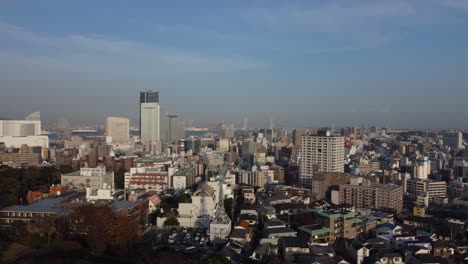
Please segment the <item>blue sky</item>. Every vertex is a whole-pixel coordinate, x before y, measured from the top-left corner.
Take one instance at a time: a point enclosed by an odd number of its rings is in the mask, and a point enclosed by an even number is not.
[[[402,128],[468,128],[468,0],[310,1],[49,1],[2,0],[0,6],[0,116],[18,118],[33,111],[41,111],[44,121],[49,122],[64,116],[75,124],[101,124],[106,116],[125,116],[136,122],[138,115],[138,92],[142,90],[160,90],[163,108],[199,125],[213,125],[223,120],[240,125],[248,117],[250,126],[268,126],[272,116],[278,126],[342,126],[362,124]]]

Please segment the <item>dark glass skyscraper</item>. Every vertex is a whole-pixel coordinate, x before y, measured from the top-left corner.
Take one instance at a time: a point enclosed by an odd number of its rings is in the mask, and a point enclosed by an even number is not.
[[[149,91],[145,91],[147,92],[140,92],[140,103],[159,103],[159,91],[155,92]]]
[[[160,140],[160,118],[159,95],[159,91],[155,92],[149,91],[144,92],[140,92],[140,120],[139,118],[140,136],[142,142],[148,142],[150,141],[155,142]]]

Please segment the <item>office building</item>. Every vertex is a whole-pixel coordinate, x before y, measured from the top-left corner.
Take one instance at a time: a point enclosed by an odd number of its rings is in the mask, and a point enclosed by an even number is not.
[[[125,173],[125,189],[138,189],[140,188],[145,189],[148,191],[152,191],[161,192],[169,187],[169,173],[166,171],[162,171],[161,168],[155,167],[135,167],[130,169],[130,172]]]
[[[232,138],[234,137],[234,133],[235,129],[233,124],[225,123],[220,123],[218,126],[219,136],[225,138]]]
[[[361,208],[370,208],[380,210],[390,210],[400,214],[403,207],[403,188],[402,186],[387,184],[388,185],[380,184],[371,184],[369,181],[361,184],[344,184],[339,186],[340,203],[349,204]]]
[[[99,167],[95,168],[81,168],[79,171],[61,175],[61,186],[67,186],[71,187],[70,189],[76,188],[77,189],[85,189],[90,188],[91,192],[97,191],[99,189],[113,189],[114,183],[114,172],[107,172],[105,167]]]
[[[413,174],[415,178],[420,179],[427,179],[429,174],[431,173],[431,164],[427,157],[421,157],[416,160],[416,164],[413,165]]]
[[[305,187],[312,187],[312,178],[315,173],[320,172],[344,172],[345,142],[344,137],[336,136],[331,135],[330,131],[322,131],[317,135],[303,135],[301,138],[300,161],[300,175],[299,179],[301,184]]]
[[[23,120],[0,120],[0,143],[4,143],[7,148],[20,148],[23,144],[27,145],[31,147],[35,147],[39,146],[43,148],[49,148],[49,140],[47,136],[41,136],[41,127],[40,112],[34,112],[28,116]]]
[[[42,161],[41,156],[41,148],[39,147],[30,147],[24,144],[25,145],[22,145],[19,152],[1,152],[0,150],[0,164],[20,164],[37,165],[41,163]]]
[[[443,142],[445,146],[449,147],[452,149],[462,149],[463,147],[463,134],[460,132],[447,132],[442,134],[443,138]]]
[[[309,242],[321,244],[326,243],[332,244],[339,238],[353,239],[360,233],[361,227],[360,222],[362,222],[358,215],[358,213],[344,209],[328,209],[314,208],[308,211],[313,212],[317,220],[317,224],[299,227],[300,234],[309,237]]]
[[[429,179],[422,179],[412,178],[404,181],[404,186],[407,193],[413,196],[417,196],[423,193],[427,193],[430,200],[437,198],[443,198],[447,197],[447,183],[444,181],[437,181]]]
[[[118,117],[107,117],[105,123],[105,133],[106,137],[111,137],[113,143],[114,142],[126,142],[130,139],[129,132],[129,120],[128,118]]]
[[[216,140],[216,149],[219,151],[225,152],[229,152],[230,146],[230,140],[226,138],[221,138]]]
[[[325,198],[327,196],[327,192],[329,192],[331,187],[337,185],[343,184],[347,184],[351,179],[351,175],[347,173],[333,172],[324,172],[313,175],[312,182],[312,192],[313,196],[317,199]]]
[[[468,160],[465,160],[461,158],[457,158],[455,159],[454,159],[453,163],[455,178],[460,179],[468,179]]]
[[[160,139],[162,143],[167,144],[172,144],[178,140],[179,139],[178,122],[178,116],[176,115],[170,115],[168,114],[163,111],[161,111],[160,122]]]
[[[160,141],[160,113],[159,96],[159,92],[146,91],[148,92],[140,92],[140,138],[143,143],[151,142]]]

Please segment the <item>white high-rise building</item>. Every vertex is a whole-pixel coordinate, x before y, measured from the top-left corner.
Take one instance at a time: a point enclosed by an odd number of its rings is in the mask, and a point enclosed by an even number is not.
[[[149,91],[145,92],[140,92],[140,137],[142,142],[153,142],[160,141],[160,113],[159,96],[159,92],[154,92]]]
[[[23,120],[0,120],[0,143],[4,143],[6,147],[10,147],[19,148],[24,144],[33,147],[39,146],[43,148],[48,148],[49,144],[49,140],[47,136],[41,136],[41,127],[40,112],[34,112],[28,116]]]
[[[345,141],[344,137],[331,135],[330,131],[322,131],[315,135],[303,135],[301,138],[300,161],[300,171],[299,182],[305,187],[312,187],[312,178],[315,172],[344,172],[345,156]]]
[[[413,168],[414,178],[421,179],[427,179],[429,174],[431,173],[431,164],[427,157],[420,157],[420,158],[416,160],[416,163]]]
[[[127,142],[129,139],[129,120],[128,118],[118,117],[108,117],[107,119],[106,117],[105,128],[105,135],[112,138],[112,142]]]

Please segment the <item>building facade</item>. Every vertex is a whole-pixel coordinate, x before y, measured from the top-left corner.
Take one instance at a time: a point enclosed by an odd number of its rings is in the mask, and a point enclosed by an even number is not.
[[[68,186],[72,188],[80,189],[84,189],[89,188],[93,192],[103,188],[108,189],[106,188],[113,189],[114,187],[114,172],[106,172],[105,167],[99,167],[95,168],[81,168],[79,171],[61,175],[61,186]]]
[[[345,142],[344,137],[332,136],[328,130],[326,134],[317,136],[311,135],[304,135],[301,137],[300,160],[300,173],[299,180],[301,185],[305,187],[311,187],[313,175],[318,172],[344,172],[344,166],[345,162],[344,158],[345,154]]]
[[[25,144],[29,146],[34,147],[39,146],[43,148],[49,148],[49,140],[47,136],[41,136],[41,127],[40,112],[34,112],[28,116],[23,120],[0,120],[0,143],[4,143],[7,148],[13,147],[14,148],[18,148]]]
[[[112,142],[125,142],[129,140],[130,139],[129,132],[129,120],[128,118],[118,117],[107,117],[105,123],[105,135],[112,138]]]
[[[403,188],[402,186],[387,184],[388,185],[378,184],[369,184],[360,185],[346,184],[340,185],[339,195],[340,197],[339,202],[362,208],[369,208],[381,210],[390,210],[400,214],[403,208]]]
[[[160,141],[160,111],[159,96],[159,92],[146,91],[148,92],[140,92],[140,138],[143,143],[150,142]]]
[[[169,176],[167,171],[163,171],[159,168],[147,167],[136,167],[130,169],[130,172],[125,173],[125,189],[137,189],[142,188],[148,191],[155,191],[159,193],[168,188],[169,184]]]

